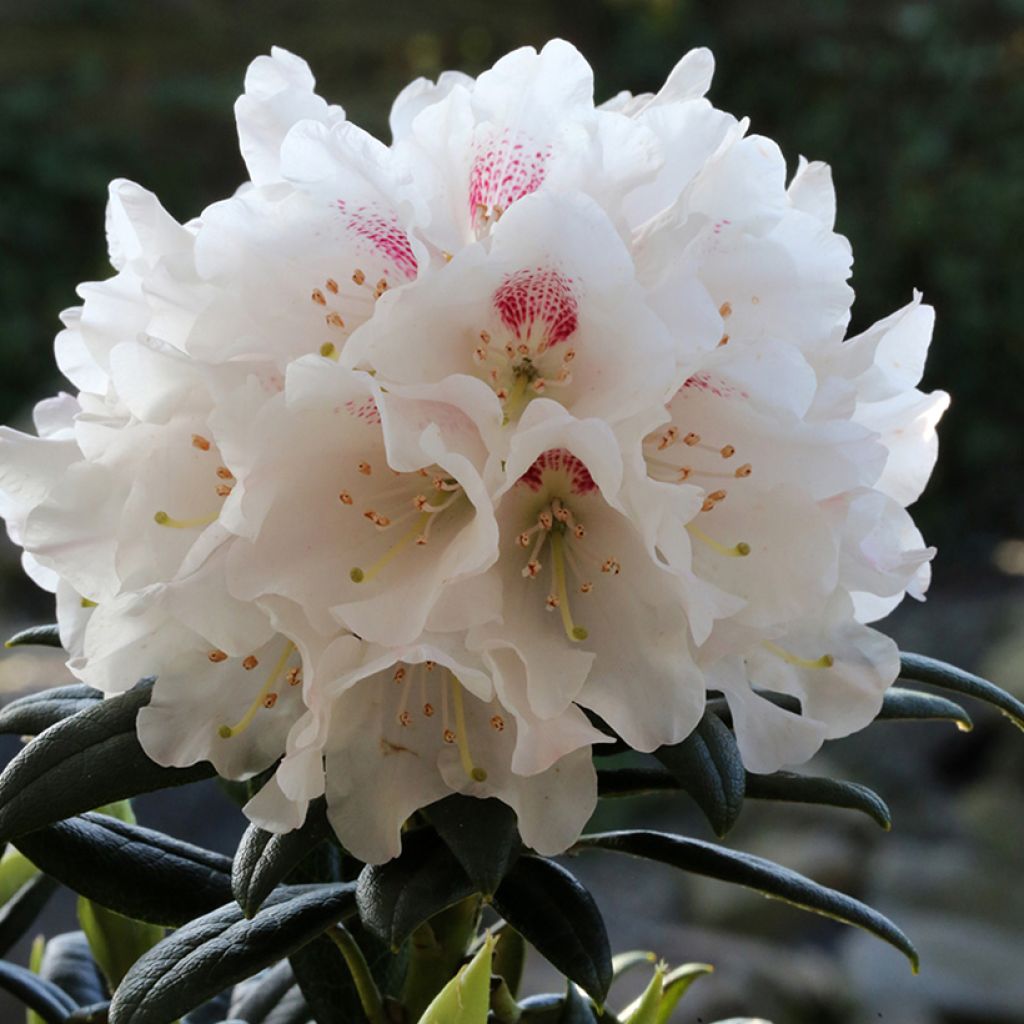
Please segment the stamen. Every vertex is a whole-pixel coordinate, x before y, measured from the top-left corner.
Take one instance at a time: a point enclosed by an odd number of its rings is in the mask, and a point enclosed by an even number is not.
[[[292,667],[286,674],[286,680],[289,686],[293,687],[301,684],[302,681],[299,667]]]
[[[726,300],[719,308],[719,314],[723,319],[729,317],[732,312],[732,305]]]
[[[221,479],[226,480],[231,480],[235,478],[233,474],[226,466],[219,466],[216,471],[216,475]]]
[[[745,557],[750,554],[751,549],[749,544],[741,541],[732,547],[728,547],[712,538],[691,523],[686,525],[686,529],[698,540],[710,547],[719,554],[728,557]]]
[[[326,281],[326,286],[329,291],[333,294],[338,294],[339,290],[338,283],[334,279],[328,278]]]
[[[741,466],[735,470],[734,475],[737,478],[745,478],[750,476],[752,472],[752,465],[748,463]]]
[[[284,651],[256,697],[240,720],[234,725],[223,724],[218,731],[219,736],[224,739],[228,739],[238,735],[246,730],[261,707],[272,708],[277,700],[277,694],[272,692],[273,685],[281,675],[291,655],[296,649],[294,644],[290,640],[286,645]]]
[[[358,286],[362,286],[366,280],[366,275],[362,270],[357,268],[352,275],[353,282]]]
[[[602,563],[601,568],[602,573],[617,575],[621,573],[621,565],[615,558],[608,558]]]
[[[727,444],[719,450],[719,453],[723,459],[729,459],[734,455],[736,450],[734,446],[730,444]]]
[[[169,516],[167,512],[160,510],[155,513],[153,519],[158,525],[176,529],[191,529],[204,527],[216,521],[218,517],[216,513],[206,517],[200,517],[192,519],[176,519]]]
[[[198,434],[193,434],[191,437],[192,446],[202,451],[209,451],[211,447],[211,442],[206,438]]]
[[[326,298],[323,293],[319,288],[314,288],[311,294],[312,301],[317,304],[322,306],[326,305]]]
[[[678,428],[674,426],[670,426],[660,438],[657,446],[659,450],[664,450],[675,442],[678,438]]]
[[[692,447],[700,443],[701,439],[700,435],[694,432],[688,432],[683,438],[683,443],[688,446]]]
[[[259,662],[255,655],[249,655],[243,660],[242,665],[246,671],[250,671],[258,666]]]
[[[427,512],[423,512],[418,516],[416,521],[410,529],[404,534],[368,569],[364,570],[360,567],[353,567],[350,571],[350,578],[352,582],[359,583],[370,580],[375,576],[407,546],[414,541],[419,542],[419,538],[425,537],[425,531],[433,521],[431,515]],[[378,519],[387,519],[382,516]]]
[[[503,718],[499,715],[495,715],[491,717],[490,722],[491,727],[496,731],[500,732],[504,731],[505,725]]]
[[[372,467],[370,463],[366,461],[360,461],[357,466],[358,471],[363,475],[368,476],[372,474]]]
[[[214,663],[220,663],[228,659],[228,655],[223,651],[215,648],[208,653],[208,660]]]
[[[456,724],[456,735],[462,767],[467,777],[476,782],[484,782],[487,778],[487,772],[473,763],[468,743],[461,683],[452,675],[452,682]]]
[[[339,499],[342,504],[349,506],[353,505],[353,499],[350,493],[346,491],[339,492]]]
[[[828,668],[834,665],[834,657],[827,653],[816,659],[808,659],[800,657],[769,641],[761,641],[764,647],[788,663],[800,667],[811,669]]]
[[[562,533],[555,532],[551,534],[552,564],[552,571],[556,589],[556,607],[560,612],[564,631],[568,639],[573,642],[578,642],[587,639],[589,633],[585,628],[574,623],[571,613],[567,588],[565,562],[563,549],[564,539]],[[548,607],[552,607],[550,597]]]
[[[220,497],[228,497],[231,493],[233,488],[227,484],[220,484],[215,488],[216,494]]]
[[[325,316],[326,323],[331,326],[339,329],[345,327],[345,323],[342,317],[337,312],[333,311]]]

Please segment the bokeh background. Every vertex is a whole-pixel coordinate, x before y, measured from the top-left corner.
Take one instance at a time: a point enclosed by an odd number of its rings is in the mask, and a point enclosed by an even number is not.
[[[952,392],[938,471],[914,515],[940,553],[930,602],[900,609],[885,625],[904,646],[976,668],[1024,695],[1024,0],[523,0],[510,5],[478,0],[282,0],[258,3],[241,0],[0,0],[0,422],[25,425],[32,402],[60,387],[50,349],[59,310],[75,303],[75,283],[109,276],[102,229],[106,184],[126,176],[157,192],[174,216],[187,220],[243,180],[231,113],[248,61],[278,43],[311,63],[322,94],[345,106],[352,119],[386,139],[389,101],[410,78],[452,67],[478,73],[510,48],[562,35],[580,46],[595,68],[598,96],[656,89],[679,57],[696,44],[712,46],[719,65],[710,98],[778,141],[794,167],[799,154],[831,163],[839,196],[838,226],[854,246],[854,332],[905,303],[916,286],[939,311],[926,385]],[[975,731],[964,738],[936,725],[883,724],[830,748],[815,767],[878,787],[894,807],[897,829],[889,836],[839,813],[751,807],[729,842],[768,855],[875,902],[908,929],[926,957],[921,978],[912,980],[897,956],[871,941],[712,883],[695,885],[666,870],[580,862],[609,918],[614,945],[648,947],[673,960],[713,960],[718,972],[695,988],[678,1015],[682,1023],[757,1012],[782,1024],[852,1024],[883,1019],[902,1024],[1024,1023],[1024,741],[1005,723],[979,711]],[[142,801],[142,821],[229,851],[242,821],[212,786],[185,802]],[[51,620],[52,602],[21,579],[12,545],[0,547],[0,627]],[[610,807],[602,823],[643,820],[711,838],[683,797]],[[64,680],[60,658],[13,652],[0,660],[0,690]]]

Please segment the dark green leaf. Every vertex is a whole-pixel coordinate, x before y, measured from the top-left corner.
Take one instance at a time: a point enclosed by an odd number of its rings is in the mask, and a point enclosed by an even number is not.
[[[227,1019],[230,1002],[230,991],[225,991],[188,1014],[180,1024],[220,1024]]]
[[[600,1004],[604,1002],[612,976],[611,954],[604,922],[590,894],[569,871],[552,861],[532,855],[524,855],[519,859],[495,894],[493,903],[498,912],[562,974],[578,984]]]
[[[561,1015],[559,1019],[559,1024],[597,1024],[597,1018],[591,1005],[581,994],[574,984],[570,983],[567,987],[567,991]],[[602,1023],[610,1020],[611,1015],[606,1011],[601,1018]]]
[[[354,911],[354,887],[350,882],[326,885],[278,890],[254,918],[247,920],[235,902],[195,920],[168,937],[134,965],[122,982],[111,1004],[111,1024],[167,1024],[234,984],[298,950],[330,926]]]
[[[213,767],[204,762],[188,768],[164,768],[151,761],[143,750],[134,731],[138,710],[149,702],[151,685],[140,684],[128,693],[108,699],[55,724],[34,739],[8,765],[0,777],[0,839],[15,837],[102,805],[147,792],[196,781],[214,775]]]
[[[592,1007],[571,984],[566,996],[546,994],[529,997],[520,1003],[523,1013],[520,1019],[521,1024],[598,1024],[618,1024],[613,1016],[607,1009],[601,1017],[596,1016]]]
[[[59,628],[57,624],[49,624],[23,629],[5,641],[4,647],[13,648],[18,646],[37,645],[58,648],[62,646],[59,635]]]
[[[707,710],[693,732],[682,743],[657,749],[653,754],[679,781],[682,788],[690,794],[704,813],[716,834],[721,836],[727,833],[734,823],[742,807],[745,783],[745,773],[741,757],[732,732],[713,711]]]
[[[330,835],[330,827],[327,821],[325,801],[321,798],[310,805],[306,820],[301,828],[279,835],[265,831],[252,824],[246,831],[238,847],[231,870],[231,887],[234,897],[248,916],[252,916],[272,890],[316,847]]]
[[[295,980],[314,1019],[320,1024],[366,1024],[366,1020],[349,967],[335,943],[328,937],[322,935],[291,956],[290,961]],[[395,959],[382,943],[378,943],[377,949],[384,949],[388,958]],[[348,926],[353,931],[358,931],[357,922],[353,920]]]
[[[6,705],[0,712],[0,735],[36,735],[58,722],[90,707],[103,698],[101,691],[82,684],[76,684],[43,690],[17,699]]]
[[[25,968],[0,960],[0,989],[7,991],[36,1013],[48,1024],[63,1024],[66,1018],[76,1007],[72,1000],[57,986],[40,978]]]
[[[480,892],[488,897],[492,895],[511,866],[522,851],[522,843],[519,837],[515,812],[508,805],[494,798],[483,800],[458,794],[454,794],[425,808],[422,813],[434,827]]]
[[[330,1018],[322,1018],[319,1013],[313,1014],[304,997],[302,990],[298,985],[294,985],[285,994],[280,1001],[269,1013],[263,1021],[246,1021],[246,1024],[308,1024],[311,1020],[315,1020],[317,1024],[325,1024]],[[346,1024],[362,1024],[360,1017],[353,1016],[347,1019]]]
[[[231,862],[227,857],[140,826],[129,824],[103,814],[88,813],[24,835],[15,841],[18,848],[37,865],[76,892],[113,911],[152,924],[178,926],[220,907],[231,899],[230,876]]]
[[[989,681],[983,678],[936,659],[912,653],[903,653],[901,657],[901,677],[951,690],[985,702],[995,707],[1020,728],[1024,730],[1024,703]]]
[[[79,1008],[67,1018],[66,1024],[108,1024],[109,1000],[100,1002]]]
[[[891,687],[884,696],[882,706],[875,720],[944,720],[954,722],[961,731],[970,731],[973,727],[973,723],[967,712],[955,702],[936,695],[898,687]]]
[[[45,874],[41,874],[28,881],[0,910],[0,956],[5,955],[30,927],[57,888],[57,882]]]
[[[878,912],[849,896],[821,885],[791,870],[764,859],[701,841],[653,831],[637,830],[584,835],[573,849],[600,848],[666,863],[686,871],[755,889],[764,895],[869,931],[898,949],[907,956],[916,972],[918,965],[918,955],[912,944],[899,928]]]
[[[232,1019],[240,1019],[252,1024],[262,1024],[270,1012],[296,983],[293,971],[288,961],[284,960],[257,976],[246,980],[235,986],[227,1018]]]
[[[639,795],[650,793],[679,790],[681,785],[678,779],[669,771],[659,768],[628,768],[599,769],[597,773],[598,779],[598,794],[601,798]]]
[[[404,835],[402,855],[382,865],[367,865],[359,875],[357,893],[360,917],[365,926],[396,950],[417,927],[441,911],[465,899],[477,890],[449,849],[431,829],[421,829]]]
[[[748,774],[746,788],[747,798],[824,805],[861,811],[887,830],[891,828],[892,822],[889,808],[881,797],[869,788],[859,784],[822,777],[803,776],[781,771],[769,775]]]
[[[93,958],[84,932],[78,931],[59,935],[50,939],[46,944],[39,973],[42,978],[53,983],[69,995],[78,1006],[88,1006],[106,1001],[107,993],[103,979]]]

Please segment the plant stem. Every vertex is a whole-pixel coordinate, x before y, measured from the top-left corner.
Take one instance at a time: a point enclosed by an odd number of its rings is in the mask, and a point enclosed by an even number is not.
[[[328,934],[343,956],[353,978],[359,998],[370,1024],[387,1024],[381,995],[362,952],[349,931],[339,923],[328,930]]]

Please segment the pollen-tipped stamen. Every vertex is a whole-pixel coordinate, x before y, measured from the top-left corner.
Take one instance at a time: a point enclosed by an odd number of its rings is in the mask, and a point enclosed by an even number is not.
[[[276,700],[268,705],[266,702],[271,693],[272,688],[284,670],[289,658],[296,649],[294,643],[288,641],[284,650],[256,697],[240,720],[233,725],[223,724],[218,731],[218,735],[225,740],[238,735],[246,731],[261,707],[272,707]]]
[[[575,624],[572,617],[567,586],[566,576],[563,533],[559,530],[554,530],[551,535],[552,570],[555,586],[555,595],[558,601],[557,606],[567,638],[573,642],[579,642],[587,639],[588,635],[586,628]]]
[[[192,529],[204,527],[216,521],[218,517],[217,514],[189,519],[179,519],[171,517],[166,511],[160,510],[153,515],[154,522],[161,526],[177,529]]]
[[[718,553],[726,557],[746,557],[751,553],[751,547],[747,542],[741,541],[731,547],[725,545],[709,536],[691,523],[685,527],[694,538],[705,544]]]
[[[474,764],[469,747],[461,683],[452,675],[452,691],[455,714],[455,727],[456,741],[463,770],[469,779],[476,782],[484,782],[487,778],[487,772]]]
[[[813,669],[829,668],[833,666],[835,660],[832,654],[827,653],[815,659],[803,658],[769,641],[762,641],[764,647],[777,656],[788,663],[798,667]]]

